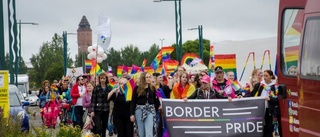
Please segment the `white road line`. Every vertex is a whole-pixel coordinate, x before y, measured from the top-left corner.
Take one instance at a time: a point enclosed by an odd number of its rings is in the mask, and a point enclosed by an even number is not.
[[[258,106],[253,106],[255,107],[249,107],[235,108],[224,108],[221,110],[226,111],[234,111],[241,110],[245,110],[258,109]]]
[[[213,134],[222,133],[222,131],[186,131],[183,133],[188,134]]]
[[[221,126],[173,126],[173,128],[201,128],[206,129],[217,128],[221,128]]]
[[[223,113],[223,115],[248,115],[252,113],[250,112],[241,112],[237,113]]]

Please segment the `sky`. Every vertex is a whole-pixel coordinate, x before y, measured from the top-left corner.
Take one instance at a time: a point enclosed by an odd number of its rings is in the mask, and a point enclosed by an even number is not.
[[[80,20],[84,14],[87,18],[93,31],[93,44],[96,44],[97,39],[98,15],[101,13],[110,17],[112,34],[111,42],[110,46],[118,50],[130,44],[138,46],[140,50],[145,51],[153,44],[161,45],[161,39],[163,39],[163,46],[168,46],[175,43],[175,26],[174,1],[153,2],[153,0],[61,0],[18,0],[16,3],[16,19],[25,22],[35,22],[40,25],[22,25],[21,31],[22,53],[23,58],[27,63],[33,55],[39,53],[39,49],[43,42],[50,41],[55,33],[62,35],[63,31],[70,33],[76,33]],[[234,41],[264,38],[275,37],[277,32],[277,25],[279,0],[182,0],[181,4],[182,16],[182,41],[193,40],[198,39],[198,30],[191,31],[187,29],[198,27],[198,25],[203,25],[203,37],[210,40],[213,43],[224,41]],[[70,50],[71,57],[74,58],[77,53],[77,35],[68,35],[68,46]],[[5,36],[5,47],[7,53],[9,51],[8,47],[8,14],[5,0],[4,4]]]

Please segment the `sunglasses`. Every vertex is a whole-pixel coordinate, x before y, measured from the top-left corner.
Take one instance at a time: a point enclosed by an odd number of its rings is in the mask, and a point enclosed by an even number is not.
[[[223,72],[214,72],[217,74],[221,74]]]

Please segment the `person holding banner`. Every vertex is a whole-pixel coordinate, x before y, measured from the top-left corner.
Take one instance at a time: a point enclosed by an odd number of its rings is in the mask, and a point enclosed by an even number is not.
[[[204,75],[206,76],[203,76],[201,80],[202,84],[201,87],[196,90],[196,92],[194,92],[191,96],[187,98],[186,96],[184,99],[184,100],[186,103],[188,99],[225,99],[228,97],[225,97],[222,95],[218,93],[217,92],[216,90],[211,88],[210,83],[210,77],[208,75]]]
[[[152,78],[150,74],[146,72],[143,72],[140,76],[140,80],[138,86],[135,87],[133,92],[132,99],[130,106],[130,120],[135,123],[134,124],[134,130],[136,134],[137,132],[139,137],[156,137],[157,133],[156,118],[156,107],[157,109],[161,108],[159,100],[156,96],[156,91],[155,87],[151,85],[151,78]]]
[[[114,89],[109,92],[108,96],[108,100],[113,101],[114,103],[113,111],[112,113],[113,119],[113,123],[116,128],[118,133],[118,137],[132,137],[133,135],[133,124],[130,120],[130,102],[126,101],[125,96],[124,94],[120,92],[120,88],[118,88],[127,82],[129,81],[125,78],[121,78],[119,81],[119,84],[114,87]]]
[[[238,96],[236,96],[234,88],[232,87],[232,83],[231,81],[224,78],[224,72],[222,67],[221,66],[217,66],[215,69],[215,73],[216,77],[215,78],[212,82],[213,86],[212,88],[216,90],[220,94],[226,97],[228,97],[228,100],[231,101],[232,101],[232,98],[236,98]]]
[[[265,123],[263,131],[264,137],[273,137],[273,135],[272,133],[274,128],[273,127],[274,125],[272,124],[273,120],[273,117],[276,117],[278,119],[279,123],[279,132],[281,136],[281,124],[279,107],[278,92],[278,87],[276,83],[276,80],[274,80],[274,76],[273,71],[269,70],[265,70],[263,74],[264,80],[259,83],[255,85],[253,91],[251,92],[251,96],[258,97],[256,96],[265,97],[266,102],[265,103],[266,110],[265,113]]]
[[[174,85],[174,86],[171,93],[170,94],[170,98],[173,99],[185,99],[183,98],[188,97],[190,96],[194,93],[196,89],[195,89],[194,85],[189,83],[189,77],[187,73],[188,72],[183,72],[180,77],[180,82]]]

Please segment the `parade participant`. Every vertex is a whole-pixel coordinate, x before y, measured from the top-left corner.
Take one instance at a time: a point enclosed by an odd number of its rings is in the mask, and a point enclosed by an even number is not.
[[[52,84],[50,90],[51,91],[46,94],[46,100],[47,98],[46,105],[44,111],[45,114],[44,114],[46,126],[49,128],[55,128],[58,116],[60,111],[59,108],[58,101],[60,96],[57,90],[58,90],[55,84]]]
[[[180,82],[176,84],[173,88],[171,93],[170,94],[170,98],[173,99],[185,99],[183,98],[188,97],[192,95],[195,91],[196,90],[193,84],[188,83],[189,79],[188,75],[185,71],[184,73],[182,73],[179,79],[180,79]]]
[[[272,71],[270,70],[265,70],[264,73],[264,80],[254,86],[254,88],[250,95],[255,97],[257,96],[264,97],[266,101],[265,102],[266,109],[265,114],[265,119],[264,117],[265,123],[263,130],[264,137],[270,137],[274,136],[272,134],[274,128],[272,123],[274,114],[278,114],[275,117],[278,119],[279,123],[279,131],[281,135],[281,124],[279,107],[278,92],[278,87],[274,79],[274,75]]]
[[[50,87],[47,85],[43,87],[43,93],[42,91],[39,97],[40,101],[39,105],[40,103],[40,116],[44,125],[45,125],[44,116],[44,108],[47,101],[47,93],[50,92]]]
[[[159,73],[153,73],[153,75],[155,78],[155,83],[156,81],[155,85],[156,83],[156,88],[161,88],[164,93],[164,94],[166,98],[170,98],[170,94],[171,92],[170,88],[166,85],[164,83],[163,76]]]
[[[124,94],[120,92],[119,86],[121,86],[127,82],[127,79],[123,78],[122,77],[119,81],[119,84],[108,94],[108,98],[109,100],[114,102],[114,106],[112,116],[113,114],[113,122],[115,127],[116,127],[118,135],[118,137],[132,137],[133,135],[133,124],[130,120],[130,101],[126,101]]]
[[[71,103],[74,107],[74,112],[76,121],[73,122],[74,128],[76,125],[80,126],[81,130],[83,127],[83,119],[82,119],[84,111],[83,110],[82,99],[86,92],[86,88],[83,81],[83,77],[82,76],[78,76],[76,79],[76,83],[72,86],[71,93],[70,92],[72,99],[72,103]]]
[[[130,120],[135,123],[135,129],[134,131],[139,134],[137,135],[140,137],[155,137],[157,133],[156,124],[156,108],[161,108],[160,103],[156,96],[156,91],[155,87],[151,85],[151,78],[152,78],[150,74],[146,72],[145,72],[140,75],[140,79],[139,86],[135,87],[133,92],[132,99],[130,106]]]
[[[109,101],[107,100],[108,94],[112,89],[108,84],[109,84],[109,81],[107,76],[106,73],[101,73],[98,78],[99,78],[99,85],[96,86],[92,94],[91,102],[92,110],[91,116],[93,116],[95,120],[96,132],[96,134],[100,135],[102,137],[106,137],[106,132],[108,124],[109,108]]]
[[[89,80],[87,79],[89,79],[89,75],[88,74],[84,74],[82,75],[83,79],[83,82],[86,87],[86,83],[87,84]]]
[[[123,67],[125,68],[122,70],[122,78],[127,78],[125,79],[130,80],[131,78],[132,77],[128,74],[128,70],[127,67]]]
[[[233,71],[227,71],[226,76],[227,74],[228,79],[232,81],[231,82],[235,81],[235,75]]]
[[[213,84],[212,88],[216,90],[220,94],[226,97],[228,97],[228,100],[231,101],[232,101],[232,98],[236,98],[235,92],[233,88],[232,89],[231,81],[224,78],[224,72],[222,67],[221,66],[217,66],[215,69],[215,75],[216,75],[213,81],[212,82],[212,86]]]
[[[195,74],[191,74],[190,76],[189,83],[190,83],[194,84],[195,87],[195,83],[196,83],[195,80]]]
[[[163,98],[170,98],[170,95],[171,91],[168,86],[164,84],[163,77],[160,73],[153,73],[153,75],[155,79],[152,81],[156,81],[154,82],[154,86],[156,87],[156,90],[160,90],[164,93],[165,97]],[[161,113],[161,111],[157,111],[156,116],[157,125],[158,125],[157,131],[158,133],[157,132],[158,137],[162,137],[163,131],[163,123]]]
[[[38,96],[39,98],[42,92],[43,92],[45,87],[48,86],[50,86],[50,82],[48,80],[44,80],[42,83],[42,87],[39,91]],[[39,107],[41,107],[40,104]]]
[[[195,77],[195,83],[194,84],[195,88],[200,88],[201,86],[201,77],[203,76],[199,76],[202,74],[196,74]]]
[[[187,99],[217,99],[217,98],[221,99],[228,98],[218,93],[217,92],[216,90],[211,88],[210,81],[210,77],[208,75],[204,75],[206,76],[203,76],[201,80],[202,84],[200,88],[197,88],[196,92],[194,92],[191,96],[187,97],[184,98],[184,101],[187,102]]]
[[[85,94],[82,99],[82,104],[85,111],[84,115],[87,115],[83,118],[86,118],[84,123],[84,128],[85,130],[89,130],[93,129],[93,126],[89,124],[93,124],[90,122],[90,118],[89,119],[87,118],[88,114],[91,114],[92,110],[91,104],[91,100],[92,94],[94,87],[93,83],[89,82],[86,84],[86,88],[87,90]],[[90,115],[91,119],[92,117]]]
[[[257,77],[259,82],[261,82],[263,79],[263,74],[262,69],[258,68],[256,69],[255,69],[252,71],[250,79],[253,77]]]
[[[112,121],[112,115],[114,107],[114,103],[115,102],[111,101],[109,103],[110,108],[109,111],[110,109],[109,113],[108,126],[109,136],[113,136],[114,132],[116,133],[116,131]],[[115,82],[115,80],[112,73],[111,72],[107,72],[107,76],[109,81],[109,83],[114,82]]]

